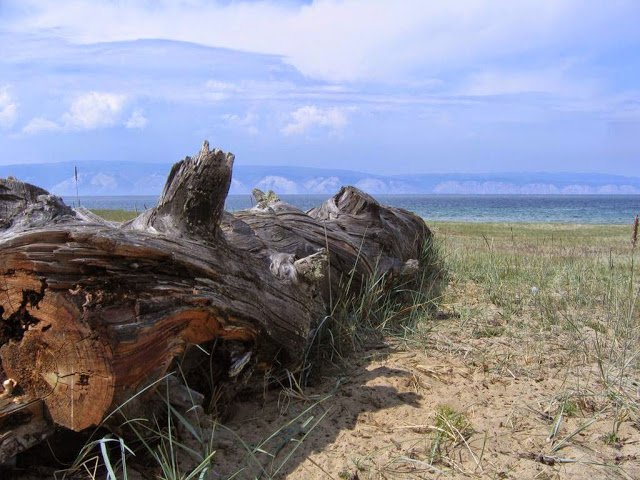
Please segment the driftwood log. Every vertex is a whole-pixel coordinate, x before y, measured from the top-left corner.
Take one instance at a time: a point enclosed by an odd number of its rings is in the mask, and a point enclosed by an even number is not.
[[[174,358],[188,346],[216,340],[233,346],[217,359],[221,382],[260,380],[265,371],[299,367],[315,327],[327,315],[330,291],[344,287],[346,275],[355,289],[377,270],[389,278],[416,275],[421,249],[430,232],[422,219],[403,209],[382,206],[354,187],[344,187],[323,205],[306,213],[268,193],[254,191],[257,207],[231,214],[223,210],[230,183],[234,156],[209,147],[207,141],[199,153],[173,165],[158,205],[123,225],[110,223],[81,208],[73,209],[45,190],[10,178],[0,180],[0,379],[4,384],[0,398],[0,463],[43,439],[58,425],[77,431],[99,424],[113,409],[131,395],[163,377]]]

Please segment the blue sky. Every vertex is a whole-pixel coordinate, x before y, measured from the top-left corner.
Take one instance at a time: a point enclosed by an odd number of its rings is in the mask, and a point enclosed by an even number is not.
[[[118,160],[173,162],[197,150],[203,139],[235,153],[239,163],[261,165],[297,165],[355,169],[373,173],[538,171],[597,172],[638,176],[640,159],[640,1],[483,0],[437,1],[416,0],[224,1],[72,1],[50,2],[0,0],[0,163]]]

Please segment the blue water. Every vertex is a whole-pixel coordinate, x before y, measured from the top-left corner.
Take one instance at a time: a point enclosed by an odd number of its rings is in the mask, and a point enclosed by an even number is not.
[[[635,216],[640,213],[640,195],[374,195],[380,203],[401,207],[414,212],[429,221],[496,222],[544,222],[577,223],[631,224]],[[90,208],[135,210],[142,211],[155,205],[158,197],[150,196],[121,196],[97,197],[80,197],[80,205]],[[281,195],[282,199],[305,210],[319,205],[327,199],[329,195]],[[230,195],[227,200],[226,209],[232,211],[251,207],[251,195]],[[77,202],[75,197],[65,197],[65,203],[74,206]]]

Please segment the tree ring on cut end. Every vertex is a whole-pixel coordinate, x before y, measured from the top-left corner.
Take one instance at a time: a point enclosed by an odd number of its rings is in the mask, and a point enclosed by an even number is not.
[[[107,413],[113,401],[114,381],[110,362],[111,352],[100,340],[98,336],[84,321],[82,309],[63,293],[47,290],[38,305],[25,307],[28,313],[36,322],[29,330],[25,331],[21,341],[11,340],[0,349],[3,369],[8,376],[14,379],[30,398],[44,400],[53,422],[76,431],[99,424]]]

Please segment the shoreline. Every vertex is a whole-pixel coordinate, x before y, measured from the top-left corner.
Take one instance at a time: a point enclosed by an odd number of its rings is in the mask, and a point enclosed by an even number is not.
[[[466,220],[432,220],[423,217],[428,226],[442,226],[458,224],[482,226],[483,225],[501,227],[506,225],[527,228],[534,226],[552,228],[595,228],[604,227],[625,228],[633,225],[634,217],[630,218],[628,223],[607,223],[591,222],[587,223],[571,222],[560,222],[512,221],[514,220],[502,221]],[[129,220],[134,218],[145,210],[140,210],[136,213],[134,210],[114,209],[88,208],[94,213],[109,221],[113,221],[120,222]]]

